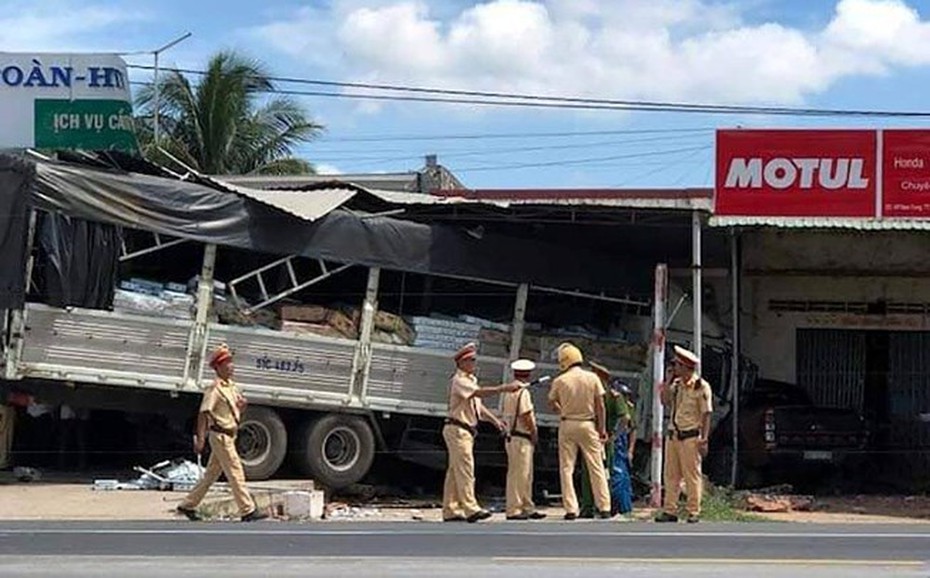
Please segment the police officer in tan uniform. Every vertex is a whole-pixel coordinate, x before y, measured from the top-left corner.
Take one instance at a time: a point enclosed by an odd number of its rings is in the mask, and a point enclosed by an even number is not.
[[[664,479],[666,487],[663,511],[655,517],[655,522],[678,522],[678,505],[682,479],[684,480],[687,500],[688,523],[698,523],[700,514],[703,486],[701,466],[702,458],[707,454],[712,408],[712,391],[710,385],[696,374],[699,358],[694,353],[675,345],[674,350],[675,358],[669,376],[660,391],[664,405],[670,409],[669,429],[665,453]]]
[[[606,519],[611,517],[611,504],[604,462],[605,442],[607,438],[604,398],[605,391],[600,379],[593,373],[582,368],[583,358],[581,351],[572,344],[564,344],[559,347],[558,354],[560,369],[563,373],[553,380],[549,395],[549,401],[553,410],[560,415],[559,440],[559,456],[562,494],[566,520],[575,520],[579,513],[579,505],[573,483],[573,477],[577,455],[580,450],[589,473],[598,518]]]
[[[232,353],[224,344],[213,353],[210,364],[217,376],[212,385],[205,390],[199,412],[193,450],[199,455],[203,452],[205,441],[209,440],[211,454],[203,477],[177,508],[178,512],[193,520],[199,519],[196,509],[213,483],[217,481],[221,473],[225,474],[243,522],[265,519],[267,515],[258,511],[252,498],[246,489],[244,472],[235,445],[236,436],[242,413],[247,403],[231,379],[234,371]]]
[[[477,344],[469,343],[460,349],[454,357],[457,368],[451,383],[448,415],[442,433],[448,450],[448,462],[443,495],[443,520],[448,522],[463,521],[474,523],[491,517],[491,513],[479,506],[475,494],[475,467],[473,454],[475,437],[477,433],[479,420],[491,422],[503,433],[507,426],[484,406],[480,399],[518,390],[520,386],[516,384],[506,384],[493,387],[479,387],[475,374],[477,353]]]
[[[535,520],[544,519],[546,515],[536,511],[532,498],[533,474],[533,453],[538,440],[538,432],[533,403],[529,388],[531,372],[535,369],[536,365],[532,360],[518,359],[511,364],[515,383],[521,389],[503,395],[503,416],[507,423],[506,449],[508,461],[506,488],[506,520]]]

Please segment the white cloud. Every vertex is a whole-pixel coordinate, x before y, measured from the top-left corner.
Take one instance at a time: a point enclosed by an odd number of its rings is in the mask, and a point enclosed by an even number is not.
[[[14,0],[4,2],[4,11],[0,18],[0,50],[20,52],[65,52],[89,50],[112,50],[120,47],[106,45],[107,32],[120,25],[146,18],[140,8],[130,9],[101,4],[90,4],[76,0],[51,0],[27,2]]]
[[[899,68],[930,65],[930,24],[902,0],[839,0],[829,22],[820,30],[806,30],[772,22],[753,23],[734,6],[703,0],[492,0],[439,16],[426,1],[408,0],[383,1],[333,0],[326,9],[303,7],[290,18],[254,29],[253,34],[285,53],[342,77],[460,88],[600,96],[604,97],[729,102],[797,103],[848,76],[885,74]]]

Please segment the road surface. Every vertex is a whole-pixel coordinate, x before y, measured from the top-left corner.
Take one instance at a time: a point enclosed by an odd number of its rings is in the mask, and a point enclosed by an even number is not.
[[[0,522],[0,576],[173,577],[193,576],[354,577],[519,577],[546,578],[571,575],[596,576],[727,576],[778,577],[930,576],[930,525],[703,524],[694,526],[607,522],[477,524],[322,522],[303,524],[264,522],[252,524],[197,523],[98,523]]]

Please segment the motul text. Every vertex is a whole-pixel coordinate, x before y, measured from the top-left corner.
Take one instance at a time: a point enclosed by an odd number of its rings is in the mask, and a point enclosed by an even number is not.
[[[829,190],[850,189],[866,189],[869,185],[869,179],[864,176],[864,159],[858,158],[774,158],[766,162],[759,158],[733,158],[729,166],[724,187],[729,188],[753,188],[760,189],[764,186],[782,190],[791,188],[810,189],[814,187],[815,179],[820,188]]]

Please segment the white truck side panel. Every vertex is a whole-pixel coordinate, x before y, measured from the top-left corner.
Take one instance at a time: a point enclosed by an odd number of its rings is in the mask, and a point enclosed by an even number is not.
[[[26,327],[23,350],[18,371],[21,377],[29,377],[176,390],[182,387],[189,335],[192,325],[190,321],[162,319],[82,309],[65,310],[32,303],[26,305]]]

